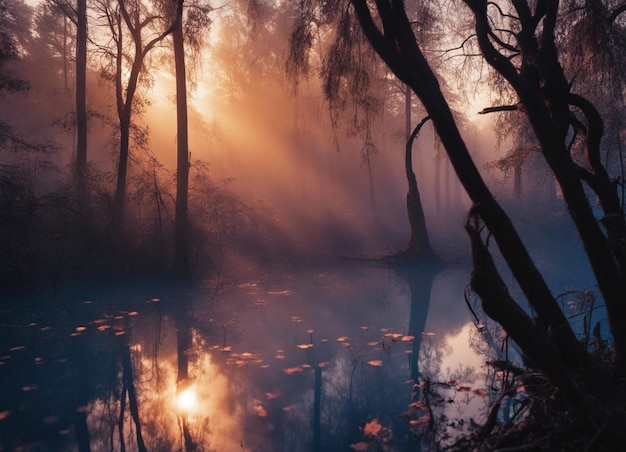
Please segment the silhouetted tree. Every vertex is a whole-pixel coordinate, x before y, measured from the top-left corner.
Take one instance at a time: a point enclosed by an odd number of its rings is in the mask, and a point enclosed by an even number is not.
[[[87,0],[47,0],[47,3],[61,10],[76,28],[75,65],[75,92],[76,134],[76,146],[75,175],[76,187],[81,208],[85,210],[87,199],[87,138],[88,126],[86,93],[87,59],[87,43],[88,39],[87,24]],[[64,46],[66,42],[66,36],[64,36]],[[67,72],[65,78],[67,84]]]
[[[484,182],[466,146],[436,74],[424,53],[423,45],[414,32],[402,0],[379,0],[375,4],[362,0],[326,2],[316,15],[318,21],[345,21],[355,17],[373,48],[396,76],[411,87],[428,112],[455,171],[473,203],[466,229],[471,237],[474,265],[471,284],[482,300],[485,312],[500,323],[517,343],[533,364],[543,370],[559,388],[587,435],[586,440],[611,445],[610,435],[622,435],[619,425],[622,421],[602,410],[599,399],[607,406],[613,405],[615,394],[603,398],[608,380],[577,338],[544,279],[532,260],[512,223]],[[560,185],[567,208],[576,226],[607,307],[617,361],[622,367],[626,357],[626,249],[624,216],[616,188],[600,158],[600,145],[605,125],[599,112],[590,99],[573,90],[560,62],[557,44],[562,32],[558,27],[561,13],[584,15],[598,14],[587,1],[568,10],[569,3],[541,0],[532,3],[521,0],[494,3],[483,0],[464,0],[474,20],[474,33],[469,39],[517,99],[517,105],[531,125],[542,153]],[[498,273],[481,233],[485,228],[489,231],[536,315],[534,320],[512,299]],[[568,146],[569,133],[578,122],[583,124],[586,163],[573,161]],[[610,10],[607,2],[602,9],[606,33],[624,33],[619,19],[625,8]],[[600,222],[595,216],[582,184],[594,192],[604,213]],[[601,54],[606,50],[590,43],[589,51]]]
[[[135,103],[141,77],[146,77],[146,59],[151,50],[161,42],[172,30],[171,20],[148,8],[145,2],[138,0],[100,0],[99,8],[106,18],[110,42],[104,45],[103,50],[109,61],[104,71],[106,75],[115,85],[117,111],[120,137],[115,196],[114,201],[114,221],[119,231],[124,225],[126,195],[132,120],[136,107]]]
[[[185,55],[185,40],[188,44],[196,60],[203,43],[202,35],[207,31],[210,21],[208,16],[211,10],[210,6],[198,1],[188,2],[189,12],[185,17],[183,11],[184,0],[173,0],[175,7],[174,21],[172,28],[173,46],[175,65],[176,87],[177,135],[177,172],[176,199],[174,259],[174,270],[177,277],[188,280],[190,273],[188,258],[189,232],[188,204],[189,198],[189,143],[187,98],[188,94]]]

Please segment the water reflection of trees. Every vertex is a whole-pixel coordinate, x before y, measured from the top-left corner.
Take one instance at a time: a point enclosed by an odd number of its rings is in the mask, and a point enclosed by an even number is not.
[[[469,401],[483,397],[470,390],[459,390],[463,382],[475,379],[470,368],[444,369],[446,335],[432,335],[425,330],[437,271],[433,271],[368,269],[350,270],[344,280],[321,274],[306,286],[295,280],[265,287],[242,287],[242,293],[229,293],[224,304],[206,303],[206,295],[163,291],[160,299],[143,300],[133,311],[90,312],[82,318],[65,319],[65,326],[55,326],[56,337],[48,344],[66,344],[64,372],[54,372],[53,387],[39,387],[68,412],[57,425],[69,426],[71,433],[59,441],[104,450],[229,450],[243,448],[255,450],[345,450],[352,445],[400,448],[409,440],[411,447],[426,449],[453,432]],[[31,349],[12,352],[25,354],[20,374],[37,375]],[[176,403],[176,396],[189,389],[195,394],[195,403],[182,410]],[[44,351],[40,324],[33,339],[43,356],[52,355],[52,350]],[[22,331],[22,339],[12,338],[11,344],[27,343],[30,336]],[[328,300],[317,312],[314,308],[319,299]],[[17,377],[12,387],[25,386]],[[86,325],[78,332],[75,326]]]

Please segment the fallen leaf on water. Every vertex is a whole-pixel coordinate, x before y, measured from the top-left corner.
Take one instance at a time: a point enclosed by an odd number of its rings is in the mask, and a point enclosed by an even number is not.
[[[259,404],[254,407],[256,414],[260,417],[265,417],[267,416],[267,412],[264,407],[263,405]]]
[[[46,416],[43,420],[43,423],[48,425],[52,425],[59,422],[59,418],[57,416],[51,415],[50,416]]]
[[[383,365],[383,364],[382,360],[371,360],[366,363],[370,365],[370,366],[379,367]]]
[[[409,422],[410,425],[414,427],[424,427],[428,425],[430,421],[430,416],[427,414],[425,414],[416,419],[411,419]]]
[[[127,314],[130,316],[137,316],[138,314],[138,312],[136,311],[132,311]]]
[[[282,392],[278,389],[274,390],[276,391],[266,393],[266,397],[268,400],[272,400],[278,398],[282,396]]]
[[[411,335],[404,335],[406,336],[402,336],[401,341],[406,342],[414,341],[415,337]]]
[[[79,326],[75,328],[76,333],[77,332],[81,332],[86,331],[87,328],[84,326]]]
[[[296,367],[294,367],[283,369],[283,372],[287,374],[287,375],[291,375],[296,373],[300,373],[303,371],[302,367],[298,366]]]
[[[314,344],[299,344],[298,343],[297,348],[302,349],[308,349],[314,347]]]
[[[346,336],[342,336],[336,339],[338,340],[336,341],[340,342],[344,342],[348,340],[348,337]]]
[[[369,447],[368,445],[369,444],[364,442],[360,442],[358,443],[352,444],[351,443],[350,448],[356,451],[367,451]]]
[[[434,336],[437,334],[433,332],[422,332],[422,335],[427,336]]]
[[[0,420],[6,419],[10,414],[10,411],[1,411],[0,414]]]
[[[26,348],[24,345],[19,345],[21,346],[15,346],[9,349],[9,351],[14,352],[12,351],[17,351],[22,350]]]
[[[279,354],[275,356],[275,360],[276,359],[282,360],[286,358],[284,357],[286,356]]]
[[[369,435],[372,436],[376,436],[381,431],[382,427],[382,426],[378,421],[377,419],[374,419],[370,422],[366,423],[366,424],[364,428],[364,433],[367,437]]]

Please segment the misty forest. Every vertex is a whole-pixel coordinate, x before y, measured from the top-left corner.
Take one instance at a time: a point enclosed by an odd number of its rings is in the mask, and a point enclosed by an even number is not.
[[[0,0],[0,451],[237,451],[624,450],[626,414],[626,157],[626,1],[617,0]]]

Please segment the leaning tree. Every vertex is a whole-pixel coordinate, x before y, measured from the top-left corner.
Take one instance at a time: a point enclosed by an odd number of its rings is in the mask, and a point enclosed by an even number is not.
[[[610,434],[624,434],[620,426],[625,414],[616,401],[625,399],[612,375],[622,375],[626,356],[626,229],[618,185],[607,171],[605,121],[593,90],[578,81],[585,75],[592,81],[589,71],[570,70],[575,57],[596,62],[597,80],[616,81],[617,102],[624,97],[623,85],[609,76],[611,69],[623,67],[624,5],[608,0],[602,2],[543,0],[464,0],[457,5],[437,3],[441,8],[434,22],[444,27],[452,13],[452,7],[459,8],[459,22],[471,18],[472,28],[459,47],[466,55],[474,54],[490,67],[501,92],[507,92],[514,102],[491,109],[518,112],[531,127],[539,149],[560,187],[566,207],[577,230],[605,304],[613,340],[614,362],[601,364],[578,339],[543,276],[533,261],[512,222],[485,183],[469,152],[441,86],[440,76],[436,73],[402,0],[336,0],[328,1],[302,0],[303,10],[318,22],[356,22],[372,47],[398,79],[410,86],[425,108],[458,177],[472,202],[466,229],[470,236],[473,255],[472,289],[480,296],[485,313],[501,324],[518,344],[531,364],[544,372],[557,387],[582,427],[589,445],[609,444]],[[488,237],[492,237],[533,311],[534,317],[530,316],[508,291],[491,256]],[[589,39],[574,39],[569,33],[577,33]],[[584,158],[576,158],[576,146]],[[623,130],[623,122],[618,123],[617,130]],[[611,143],[621,146],[621,138]],[[598,219],[596,206],[602,213]]]

